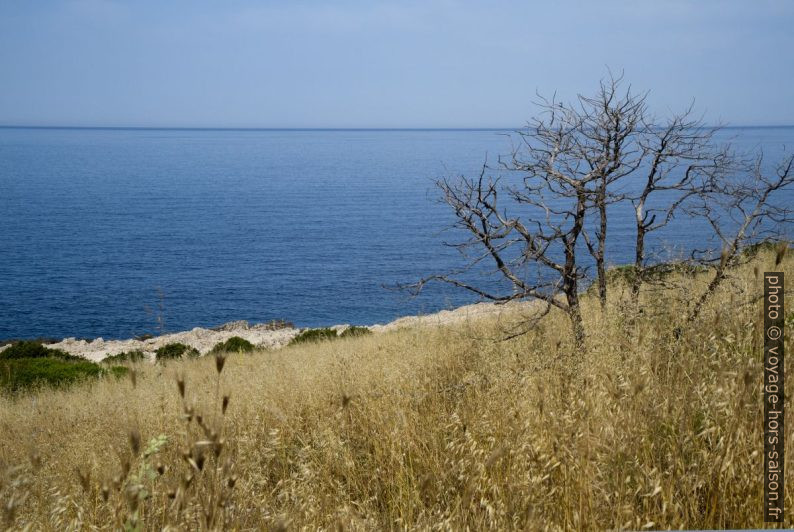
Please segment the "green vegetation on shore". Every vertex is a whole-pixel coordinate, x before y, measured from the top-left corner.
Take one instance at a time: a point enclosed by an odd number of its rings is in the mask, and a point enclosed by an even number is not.
[[[367,327],[351,326],[343,329],[341,333],[334,329],[330,328],[321,328],[307,329],[301,332],[290,341],[289,345],[296,345],[304,343],[313,343],[342,338],[347,338],[371,334],[371,332]]]
[[[184,358],[195,358],[199,356],[199,352],[196,349],[181,343],[171,343],[158,348],[155,352],[155,358],[158,362],[168,360]]]
[[[80,357],[71,355],[60,350],[49,348],[36,341],[20,341],[14,343],[0,353],[0,390],[8,392],[19,392],[43,386],[60,387],[109,374],[119,376],[126,374],[127,368],[116,366],[106,368]]]
[[[234,336],[223,342],[221,342],[214,346],[210,353],[214,354],[217,353],[226,353],[249,352],[254,351],[255,346],[248,341],[240,337]]]
[[[135,363],[144,361],[147,358],[145,352],[137,350],[128,351],[108,356],[101,361],[106,364],[123,363]]]
[[[296,345],[304,343],[313,343],[335,339],[338,337],[337,331],[329,328],[319,328],[315,329],[307,329],[302,331],[289,341],[289,345]]]

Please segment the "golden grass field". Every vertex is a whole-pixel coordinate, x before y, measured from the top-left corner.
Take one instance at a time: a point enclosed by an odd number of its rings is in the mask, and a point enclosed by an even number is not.
[[[574,356],[565,315],[551,312],[532,333],[507,341],[494,341],[515,316],[506,315],[444,327],[423,327],[249,354],[229,354],[219,374],[216,358],[135,365],[136,382],[109,378],[67,389],[0,398],[0,524],[13,529],[48,530],[118,529],[343,530],[575,530],[762,527],[762,360],[758,271],[774,270],[774,256],[763,255],[754,263],[733,271],[697,323],[682,323],[686,304],[704,289],[706,278],[678,278],[674,286],[645,292],[642,314],[633,319],[621,286],[613,286],[608,308],[603,315],[595,298],[585,297],[584,314],[589,338],[580,376],[569,378],[560,368]],[[786,491],[787,525],[792,527],[792,492]],[[789,415],[787,471],[794,452]],[[780,265],[792,281],[793,259]],[[184,400],[176,381],[184,381]]]

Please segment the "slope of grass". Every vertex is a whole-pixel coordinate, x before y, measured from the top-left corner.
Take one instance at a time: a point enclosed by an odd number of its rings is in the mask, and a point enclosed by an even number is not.
[[[0,499],[7,501],[6,526],[52,530],[98,528],[254,529],[453,530],[623,529],[762,527],[762,432],[760,279],[752,270],[774,270],[767,253],[759,253],[756,262],[734,272],[696,323],[681,323],[688,303],[708,284],[707,275],[686,275],[643,293],[643,313],[635,314],[618,283],[603,315],[595,298],[585,296],[583,310],[589,335],[585,353],[573,351],[565,316],[552,311],[529,334],[507,341],[496,341],[522,319],[518,312],[449,326],[417,328],[316,343],[303,343],[257,354],[175,360],[167,366],[142,365],[134,380],[110,381],[0,400]],[[576,356],[584,374],[571,378],[560,368]],[[787,471],[792,471],[792,421],[788,419]],[[792,260],[781,265],[792,280]]]

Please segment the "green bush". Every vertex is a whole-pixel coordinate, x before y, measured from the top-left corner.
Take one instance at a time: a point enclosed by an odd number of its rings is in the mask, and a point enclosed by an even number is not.
[[[339,336],[342,337],[355,337],[367,335],[371,333],[370,329],[366,327],[354,326],[350,326],[342,332]]]
[[[111,363],[140,362],[146,360],[146,356],[145,353],[139,350],[132,350],[134,351],[124,352],[114,355],[109,355],[101,361],[104,363]]]
[[[320,328],[318,329],[308,329],[300,333],[290,341],[289,345],[292,345],[309,342],[316,342],[334,339],[338,337],[337,333],[335,330],[328,328]]]
[[[171,343],[157,349],[155,353],[155,358],[159,361],[187,357],[198,357],[199,353],[196,349],[181,343]]]
[[[58,358],[66,360],[73,360],[80,361],[85,359],[72,355],[60,350],[48,348],[36,341],[17,341],[10,347],[0,351],[0,360],[21,359],[46,358]]]
[[[231,353],[238,352],[252,352],[256,347],[248,341],[240,337],[234,336],[223,342],[216,344],[211,351],[212,353],[227,352]]]
[[[351,326],[339,333],[335,329],[328,328],[308,329],[301,332],[290,341],[289,345],[293,345],[302,343],[332,340],[339,338],[345,338],[356,337],[371,334],[370,328],[358,326]]]
[[[33,358],[18,358],[0,359],[0,388],[7,391],[16,392],[41,386],[51,386],[58,387],[68,385],[91,378],[96,378],[108,374],[119,377],[127,373],[127,368],[117,367],[106,369],[95,363],[84,359],[75,360],[56,357],[37,357]]]

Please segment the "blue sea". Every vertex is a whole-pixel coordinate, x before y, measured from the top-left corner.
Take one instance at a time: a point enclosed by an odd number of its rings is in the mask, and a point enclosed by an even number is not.
[[[0,338],[40,337],[88,337],[123,338],[161,330],[174,331],[244,319],[257,323],[282,318],[303,327],[341,323],[370,324],[473,302],[473,296],[447,287],[431,286],[416,298],[391,287],[433,273],[445,272],[463,264],[457,251],[442,244],[455,236],[442,230],[453,221],[449,210],[439,202],[433,181],[441,177],[477,173],[486,157],[492,162],[511,151],[510,131],[488,130],[232,130],[0,128]],[[740,148],[763,147],[769,160],[781,155],[783,146],[794,144],[794,128],[738,128],[720,133]],[[609,261],[616,264],[631,261],[633,233],[629,216],[612,221]],[[654,245],[693,247],[701,237],[686,220],[676,220]]]

